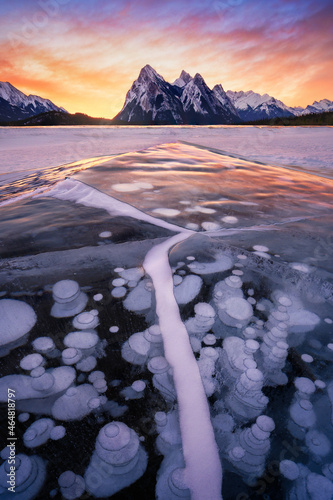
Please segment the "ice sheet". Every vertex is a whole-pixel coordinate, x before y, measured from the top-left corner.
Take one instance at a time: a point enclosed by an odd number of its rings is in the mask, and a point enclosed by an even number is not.
[[[36,127],[18,128],[0,127],[0,175],[30,169],[36,170],[93,157],[116,154],[143,149],[166,142],[175,142],[180,140],[198,144],[243,156],[250,159],[281,165],[291,165],[311,168],[332,175],[333,127],[255,127],[251,126],[163,127],[84,127]]]

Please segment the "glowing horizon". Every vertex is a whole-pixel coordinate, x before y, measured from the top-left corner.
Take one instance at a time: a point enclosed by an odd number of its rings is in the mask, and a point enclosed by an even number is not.
[[[161,4],[148,0],[126,1],[114,0],[111,5],[107,0],[18,0],[1,7],[2,15],[0,19],[1,81],[7,81],[26,94],[37,94],[72,112],[83,112],[92,116],[112,118],[121,110],[127,92],[143,66],[149,64],[170,83],[184,70],[191,74],[200,73],[210,88],[219,83],[227,90],[252,90],[261,94],[267,93],[291,106],[305,106],[323,98],[333,99],[333,34],[332,30],[333,4],[328,0],[317,3],[311,0],[273,0],[268,4],[263,0],[167,0]]]

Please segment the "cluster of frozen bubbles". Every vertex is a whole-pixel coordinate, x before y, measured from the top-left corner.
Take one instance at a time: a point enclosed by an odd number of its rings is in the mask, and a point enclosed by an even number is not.
[[[298,293],[276,288],[265,298],[246,284],[246,253],[241,253],[234,259],[222,253],[217,253],[213,262],[198,262],[192,255],[173,267],[174,294],[179,307],[192,304],[192,311],[185,324],[200,372],[206,396],[212,397],[211,418],[223,468],[239,475],[245,484],[252,485],[263,475],[275,430],[275,421],[266,414],[269,400],[262,390],[267,387],[285,386],[289,381],[285,370],[289,348],[302,346],[307,334],[315,329],[322,320],[317,314],[305,309]],[[105,397],[109,387],[117,387],[117,381],[110,381],[98,367],[99,359],[105,356],[106,341],[99,338],[99,314],[97,310],[86,310],[88,296],[74,280],[61,280],[52,287],[53,303],[51,314],[54,318],[73,318],[71,330],[62,338],[62,348],[57,347],[51,336],[37,337],[31,343],[31,353],[20,359],[20,373],[0,378],[0,402],[7,402],[8,388],[14,390],[19,422],[33,421],[23,434],[22,452],[16,454],[16,497],[23,500],[34,499],[46,481],[48,464],[37,454],[27,453],[52,440],[67,439],[66,423],[83,419],[89,414],[97,416],[95,421],[105,423],[105,414],[115,419],[100,428],[89,464],[82,476],[71,470],[64,470],[58,479],[58,490],[66,500],[78,498],[85,492],[96,498],[107,498],[138,480],[147,468],[148,456],[143,444],[145,438],[119,420],[127,408]],[[116,268],[111,291],[114,300],[122,300],[124,309],[145,317],[150,326],[129,336],[122,346],[121,355],[126,362],[136,366],[136,373],[150,374],[151,383],[168,404],[169,412],[157,411],[154,415],[157,453],[163,458],[156,480],[156,499],[167,500],[192,497],[185,480],[183,452],[176,393],[172,370],[166,358],[160,326],[151,320],[154,303],[153,284],[142,268]],[[284,458],[279,463],[280,474],[289,481],[285,498],[295,499],[330,500],[333,495],[333,465],[330,439],[319,424],[322,397],[333,405],[333,384],[303,376],[293,379],[294,393],[284,425],[292,438],[299,440],[307,453],[307,463]],[[0,300],[0,355],[5,356],[12,350],[28,342],[29,333],[38,321],[32,306],[19,300],[4,298]],[[2,464],[0,468],[0,498],[7,498],[10,450],[8,446],[1,451]],[[124,400],[143,398],[148,389],[146,380],[137,379],[120,393]],[[196,300],[205,284],[209,287],[209,298],[206,303]],[[313,361],[313,357],[304,352],[301,361],[306,364]],[[267,255],[268,248],[256,246],[254,252]],[[103,305],[103,294],[96,294],[92,298]],[[109,327],[110,334],[117,334],[119,326]],[[217,273],[221,279],[212,283],[212,275]],[[327,317],[325,323],[333,323]]]

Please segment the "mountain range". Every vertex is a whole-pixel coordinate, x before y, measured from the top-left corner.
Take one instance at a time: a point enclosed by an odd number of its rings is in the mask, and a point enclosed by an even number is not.
[[[110,123],[117,124],[146,125],[181,125],[185,124],[196,125],[231,124],[239,124],[244,122],[283,117],[293,117],[316,113],[333,111],[333,101],[326,99],[316,101],[305,108],[299,107],[289,107],[279,100],[267,94],[261,95],[252,91],[243,92],[225,91],[220,84],[210,89],[201,75],[197,73],[194,77],[183,71],[173,83],[169,83],[150,66],[146,65],[140,72],[127,94],[123,108]],[[65,119],[66,110],[56,105],[49,100],[35,95],[26,95],[8,82],[0,82],[0,122],[13,122],[17,120],[31,119],[40,114],[50,113],[52,119],[55,119],[54,111],[63,114],[65,124],[77,119],[86,120],[90,124],[93,119],[84,115],[74,118]]]
[[[250,121],[280,117],[289,117],[328,111],[333,111],[333,102],[325,99],[303,108],[299,107],[289,107],[282,102],[267,94],[261,95],[252,91],[244,92],[224,91],[222,85],[215,85],[211,90],[207,85],[201,75],[197,73],[194,77],[183,71],[178,79],[171,84],[165,81],[151,66],[147,65],[141,71],[138,78],[133,84],[127,95],[123,108],[114,120],[118,123],[143,124],[194,124],[198,125],[217,124],[235,124]]]

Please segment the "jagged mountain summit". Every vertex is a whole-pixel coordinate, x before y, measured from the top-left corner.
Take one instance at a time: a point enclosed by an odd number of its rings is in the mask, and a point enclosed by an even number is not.
[[[202,76],[198,73],[183,87],[180,99],[182,103],[185,117],[185,123],[202,124],[231,124],[241,122],[237,112],[224,92],[222,85],[220,91],[209,89]]]
[[[0,82],[0,121],[6,122],[7,121],[18,120],[26,118],[50,111],[58,111],[68,113],[65,109],[57,106],[51,101],[49,99],[45,99],[36,95],[26,95],[8,82]]]
[[[328,112],[333,111],[333,101],[331,101],[327,99],[323,99],[319,101],[314,101],[313,105],[309,105],[303,110],[301,114],[303,115],[307,114],[316,113]]]
[[[125,105],[119,114],[115,117],[115,121],[122,123],[141,124],[179,124],[183,123],[182,115],[183,111],[179,96],[178,88],[171,85],[151,67],[148,65],[141,70],[138,78],[133,84],[126,96]]]
[[[117,123],[169,125],[190,124],[202,125],[213,124],[228,124],[239,123],[240,119],[234,107],[221,87],[220,93],[209,88],[200,74],[196,74],[193,79],[187,72],[183,71],[178,79],[172,84],[165,81],[151,66],[147,65],[141,71],[138,78],[133,84],[127,95],[123,108],[114,120]]]
[[[174,81],[172,85],[175,86],[182,88],[192,80],[192,78],[187,72],[183,70],[181,73],[180,77]]]

